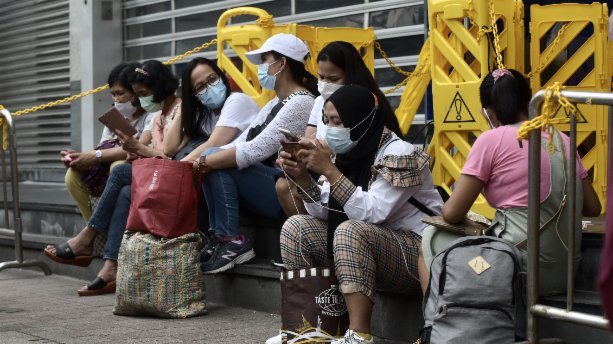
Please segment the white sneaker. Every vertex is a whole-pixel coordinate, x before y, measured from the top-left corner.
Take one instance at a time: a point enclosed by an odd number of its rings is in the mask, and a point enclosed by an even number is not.
[[[266,344],[282,344],[282,335],[280,332],[278,335],[270,338],[266,341]]]
[[[347,330],[344,337],[336,341],[332,342],[332,344],[373,344],[374,342],[372,338],[369,340],[364,339],[364,338],[352,330]]]

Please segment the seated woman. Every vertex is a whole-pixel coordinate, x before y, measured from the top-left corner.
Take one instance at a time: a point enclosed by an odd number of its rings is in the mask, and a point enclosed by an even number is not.
[[[132,166],[129,162],[117,166],[112,170],[106,186],[94,211],[87,225],[77,236],[60,245],[48,245],[43,252],[51,259],[59,263],[80,266],[89,266],[92,260],[93,241],[99,232],[107,232],[107,238],[103,254],[104,264],[94,280],[78,290],[79,295],[84,296],[96,295],[114,292],[117,267],[117,259],[130,207]],[[182,101],[174,95],[179,84],[169,68],[155,59],[138,65],[129,76],[130,83],[142,106],[147,112],[156,112],[155,117],[150,126],[145,128],[145,133],[150,132],[141,136],[140,141],[119,132],[123,149],[128,153],[131,160],[140,157],[165,157],[162,151],[164,139],[172,122],[172,114]]]
[[[173,156],[175,160],[190,161],[196,163],[202,152],[209,148],[222,146],[232,141],[246,129],[254,119],[260,109],[252,98],[242,93],[231,91],[228,79],[215,63],[208,59],[199,57],[192,60],[187,64],[182,74],[182,109],[175,117],[168,136],[164,141],[164,155]]]
[[[99,145],[100,149],[80,153],[73,150],[60,151],[61,160],[68,168],[65,177],[65,183],[68,191],[77,205],[85,222],[89,221],[92,211],[90,198],[99,196],[106,180],[92,179],[87,184],[83,179],[84,174],[91,173],[94,166],[107,169],[112,168],[126,159],[126,152],[116,143],[113,148],[104,146],[110,146],[117,142],[117,137],[106,126],[103,130]],[[154,114],[145,112],[140,106],[128,79],[129,75],[139,65],[135,63],[122,63],[113,68],[108,78],[108,83],[115,107],[121,114],[129,120],[137,132],[134,136],[138,141],[146,125],[152,121]]]
[[[342,41],[336,41],[330,43],[323,48],[317,56],[319,81],[318,82],[318,90],[320,94],[315,100],[304,136],[310,138],[324,139],[326,126],[322,121],[323,103],[329,98],[332,93],[344,85],[359,85],[367,88],[380,99],[385,99],[384,95],[378,87],[371,73],[356,48],[350,43]],[[284,178],[279,178],[276,183],[276,189],[280,203],[286,215],[306,214],[303,203],[298,196],[295,186],[289,190],[292,185]],[[385,113],[388,117],[385,123],[386,127],[400,137],[402,136],[397,119],[388,101],[386,101],[381,103]]]
[[[247,53],[249,60],[258,65],[258,77],[261,87],[276,91],[276,96],[262,108],[254,122],[232,144],[219,148],[209,149],[203,153],[204,159],[200,165],[200,172],[205,174],[203,188],[209,211],[209,222],[217,240],[210,240],[201,252],[202,271],[210,274],[224,271],[256,257],[251,244],[239,231],[239,202],[260,216],[281,219],[285,217],[278,200],[275,190],[275,177],[281,172],[273,166],[275,157],[279,149],[282,136],[277,129],[282,128],[297,133],[304,132],[316,93],[315,78],[305,70],[305,61],[309,52],[305,43],[291,34],[278,34],[269,38],[260,49]]]
[[[528,192],[528,142],[524,141],[520,144],[517,139],[517,132],[520,125],[528,119],[528,106],[531,96],[528,84],[522,73],[514,70],[501,69],[495,70],[483,79],[480,89],[480,100],[483,108],[482,112],[492,129],[481,134],[474,143],[450,198],[443,207],[443,217],[447,222],[454,223],[461,222],[482,190],[489,204],[496,209],[491,235],[516,243],[526,240]],[[600,202],[591,184],[587,178],[587,174],[577,153],[577,208],[572,210],[567,203],[559,214],[559,218],[546,226],[540,236],[540,262],[541,276],[540,295],[562,293],[566,288],[566,274],[567,248],[565,243],[569,231],[575,231],[577,242],[575,247],[579,252],[581,235],[581,213],[586,216],[598,216],[601,210]],[[565,159],[571,149],[568,136],[556,131],[554,137],[550,137],[546,132],[542,132],[543,144],[541,155],[541,226],[546,225],[557,214],[566,193]],[[445,231],[429,227],[423,234],[423,252],[426,265],[430,266],[432,257],[457,237]],[[576,223],[574,228],[568,228],[567,216],[572,211],[576,211]],[[546,146],[551,139],[554,143],[555,151],[550,157]],[[426,272],[422,277],[422,290],[426,290],[429,278]],[[522,253],[526,255],[527,250],[523,248]]]
[[[292,160],[288,152],[281,152],[279,162],[299,187],[301,196],[310,215],[296,215],[286,220],[281,233],[281,252],[284,263],[290,270],[334,265],[340,288],[348,308],[350,324],[344,338],[335,343],[372,343],[370,332],[370,320],[377,290],[402,293],[418,286],[417,258],[424,224],[420,219],[425,215],[409,203],[411,197],[438,213],[443,205],[440,196],[434,188],[426,154],[400,138],[385,127],[386,118],[385,107],[377,105],[387,99],[378,99],[367,87],[348,85],[342,87],[331,95],[324,104],[323,121],[327,124],[325,141],[303,139],[299,142],[307,148],[298,152],[301,163]],[[327,179],[321,187],[313,180],[308,171],[323,175]],[[329,257],[328,252],[333,252],[333,262]]]

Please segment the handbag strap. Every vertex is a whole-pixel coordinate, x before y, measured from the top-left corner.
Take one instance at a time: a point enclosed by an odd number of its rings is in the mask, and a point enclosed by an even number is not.
[[[433,212],[433,211],[413,197],[409,198],[408,202],[422,212],[429,216],[436,216],[437,214]]]

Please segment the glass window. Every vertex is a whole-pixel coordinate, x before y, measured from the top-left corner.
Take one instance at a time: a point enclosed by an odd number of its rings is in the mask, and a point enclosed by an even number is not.
[[[419,6],[414,6],[371,12],[369,16],[369,25],[377,29],[393,28],[397,27],[424,24],[424,5],[417,5]]]
[[[420,34],[411,36],[397,37],[378,40],[384,50],[388,55],[389,57],[418,55],[424,43],[424,36]],[[375,52],[375,58],[377,59],[382,58],[376,49]]]
[[[363,28],[364,24],[364,14],[355,14],[355,15],[333,18],[311,21],[300,23],[306,25],[324,27],[352,27]]]
[[[212,40],[215,36],[207,36],[205,37],[201,37],[176,41],[175,48],[175,54],[181,54],[187,51],[197,47],[203,44]],[[200,51],[201,52],[211,51],[215,51],[217,46],[215,43],[207,48]]]
[[[273,1],[255,4],[252,6],[265,10],[274,17],[286,16],[291,14],[291,0],[277,0]],[[239,16],[237,17],[233,17],[232,20],[233,23],[241,23],[255,20],[254,16]]]
[[[140,24],[131,25],[127,26],[127,39],[134,39],[139,38],[159,35],[171,33],[171,20],[169,19],[162,20]]]
[[[328,0],[300,0],[295,2],[296,9],[296,13],[302,13],[315,11],[319,11],[328,9],[341,7],[359,4],[363,4],[365,0],[336,0],[332,1]]]
[[[221,10],[211,12],[201,13],[185,16],[175,18],[176,32],[202,29],[207,28],[216,27],[220,15],[225,11]]]
[[[167,11],[171,10],[171,4],[169,0],[168,2],[158,3],[150,5],[143,6],[126,9],[125,13],[125,17],[128,18],[136,17],[161,12]]]
[[[393,68],[389,67],[387,68],[379,68],[375,70],[375,75],[374,75],[376,83],[380,86],[394,86],[402,81],[407,77],[397,72]],[[399,67],[408,72],[412,72],[415,68],[414,64],[409,66],[401,66]]]
[[[226,0],[205,0],[207,1],[199,0],[175,0],[175,8],[178,9],[188,7],[196,6],[205,4],[209,4],[217,2],[223,2]]]
[[[165,43],[160,43],[141,46],[131,47],[126,48],[126,60],[132,61],[150,59],[163,57],[167,57],[171,55],[171,42],[163,42]]]

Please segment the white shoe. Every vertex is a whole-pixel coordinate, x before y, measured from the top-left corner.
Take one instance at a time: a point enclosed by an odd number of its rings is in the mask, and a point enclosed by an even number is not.
[[[282,344],[282,335],[280,332],[278,335],[270,338],[266,341],[266,344]]]
[[[372,338],[372,336],[370,340],[365,339],[357,333],[352,330],[347,330],[344,337],[336,341],[332,342],[332,344],[373,344],[374,342]]]

